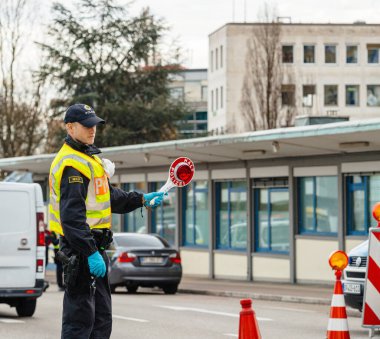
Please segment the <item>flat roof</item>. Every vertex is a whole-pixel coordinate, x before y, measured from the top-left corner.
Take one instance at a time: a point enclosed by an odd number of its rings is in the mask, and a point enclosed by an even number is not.
[[[150,143],[102,148],[102,156],[115,162],[118,170],[127,169],[135,169],[152,167],[167,166],[168,162],[180,156],[186,156],[190,158],[196,163],[201,164],[247,160],[297,157],[378,151],[380,150],[380,119],[369,119],[345,122],[284,128],[249,132],[238,134],[232,134]],[[0,159],[0,169],[5,171],[20,170],[28,170],[37,174],[47,174],[55,154],[42,154],[38,155]]]

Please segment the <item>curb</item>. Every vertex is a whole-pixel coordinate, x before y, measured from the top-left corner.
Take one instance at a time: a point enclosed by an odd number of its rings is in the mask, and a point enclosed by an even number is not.
[[[331,299],[323,298],[304,297],[298,296],[281,295],[265,294],[244,292],[234,291],[215,291],[192,289],[183,289],[179,288],[179,293],[207,295],[227,297],[244,298],[250,298],[254,300],[259,300],[276,301],[296,303],[312,304],[321,305],[331,305]]]
[[[331,306],[331,299],[325,298],[302,297],[300,296],[276,295],[244,292],[232,291],[215,291],[205,290],[191,289],[185,288],[183,289],[179,288],[178,291],[179,293],[204,295],[225,297],[244,298],[250,298],[254,300],[278,301],[282,302],[297,303],[305,304],[324,305]],[[362,314],[360,311],[351,308],[346,306],[346,311],[348,316],[357,318],[361,318]]]

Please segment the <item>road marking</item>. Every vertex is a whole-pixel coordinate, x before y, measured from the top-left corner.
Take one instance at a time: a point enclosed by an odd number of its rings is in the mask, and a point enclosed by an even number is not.
[[[0,322],[5,323],[25,323],[25,321],[13,319],[7,318],[0,318]]]
[[[149,322],[148,320],[135,318],[128,317],[116,315],[112,315],[112,317],[117,319],[126,320],[132,321],[146,323],[144,322]]]
[[[158,307],[165,308],[177,311],[189,311],[203,313],[209,314],[226,316],[231,317],[238,318],[240,314],[227,313],[225,312],[213,311],[205,309],[196,308],[184,307],[176,306],[172,306],[158,305]],[[257,317],[258,322],[259,321],[271,321],[274,319]]]
[[[227,333],[222,334],[225,336],[232,337],[238,337],[238,335],[237,334]]]
[[[282,310],[298,312],[307,313],[318,313],[317,311],[302,309],[287,308],[283,307],[267,307],[265,308],[276,310]]]

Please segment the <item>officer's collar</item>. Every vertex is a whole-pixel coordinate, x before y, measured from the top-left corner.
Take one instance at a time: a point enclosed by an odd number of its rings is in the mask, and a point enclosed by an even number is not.
[[[94,145],[86,145],[73,139],[71,136],[67,135],[67,136],[65,139],[65,141],[69,146],[78,151],[88,155],[90,156],[92,155],[101,153],[101,151]]]

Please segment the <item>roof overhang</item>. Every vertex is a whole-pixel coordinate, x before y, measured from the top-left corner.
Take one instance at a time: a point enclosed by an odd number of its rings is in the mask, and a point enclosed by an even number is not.
[[[118,171],[122,170],[166,166],[174,159],[181,156],[186,156],[190,158],[196,163],[215,163],[247,160],[295,157],[376,151],[380,151],[380,119],[373,119],[369,120],[334,123],[329,124],[294,127],[244,133],[232,135],[226,135],[152,143],[104,148],[102,150],[102,156],[115,162]],[[30,156],[0,159],[0,169],[4,171],[27,170],[37,174],[47,174],[55,154],[43,154]]]

